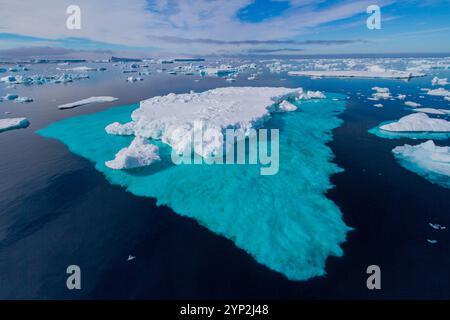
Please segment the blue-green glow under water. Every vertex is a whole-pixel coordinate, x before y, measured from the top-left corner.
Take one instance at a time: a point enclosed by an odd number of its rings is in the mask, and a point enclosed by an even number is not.
[[[328,94],[328,99],[306,101],[299,104],[299,111],[275,115],[266,123],[265,128],[280,128],[280,168],[278,174],[271,176],[262,176],[258,165],[173,165],[170,159],[170,148],[159,143],[162,161],[146,168],[128,171],[111,170],[104,165],[105,161],[113,159],[116,153],[131,142],[132,137],[125,137],[108,135],[103,128],[115,121],[124,123],[129,121],[131,113],[138,105],[116,107],[95,114],[76,117],[57,122],[37,132],[42,136],[56,139],[66,144],[71,151],[94,162],[96,169],[104,174],[110,183],[122,186],[135,195],[156,198],[159,205],[167,205],[180,215],[191,217],[213,232],[232,240],[236,246],[246,251],[260,263],[283,274],[291,280],[304,280],[325,274],[326,257],[344,255],[340,245],[346,238],[346,234],[350,229],[342,220],[340,209],[324,195],[331,187],[330,176],[343,170],[332,162],[334,155],[326,143],[332,140],[332,130],[343,122],[337,117],[345,108],[344,96]]]

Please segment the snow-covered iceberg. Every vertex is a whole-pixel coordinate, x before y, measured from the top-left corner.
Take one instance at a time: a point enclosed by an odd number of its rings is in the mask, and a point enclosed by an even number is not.
[[[402,132],[450,132],[450,122],[444,119],[440,119],[430,118],[427,114],[423,113],[416,113],[404,117],[397,121],[387,124],[380,126],[380,129],[387,131]]]
[[[444,147],[436,146],[432,140],[431,140],[415,146],[409,145],[400,146],[393,149],[393,153],[402,166],[420,175],[433,183],[440,185],[447,188],[450,188],[450,147]]]
[[[320,98],[326,97],[321,93],[310,91],[304,92],[302,88],[293,89],[278,87],[230,87],[215,89],[200,93],[176,94],[155,97],[141,102],[140,108],[134,111],[131,116],[132,121],[124,124],[114,123],[107,126],[106,130],[109,134],[124,135],[131,135],[159,140],[171,146],[174,151],[179,154],[190,148],[192,136],[197,123],[201,122],[203,132],[210,130],[218,130],[223,133],[225,129],[233,128],[237,129],[248,135],[251,129],[260,127],[270,116],[271,112],[278,111],[290,111],[286,104],[280,107],[280,103],[289,100],[295,101],[303,99]],[[223,151],[224,143],[223,139],[203,139],[201,146],[194,146],[196,153],[205,158],[221,154]]]
[[[0,132],[4,132],[5,131],[14,129],[25,128],[29,126],[30,124],[27,118],[8,118],[4,119],[0,119]]]
[[[107,96],[95,96],[97,97],[92,97],[69,103],[61,105],[58,106],[58,109],[68,109],[90,104],[96,103],[111,102],[118,100],[118,98]]]
[[[102,172],[110,183],[122,186],[135,195],[156,198],[158,205],[167,205],[177,213],[194,219],[214,233],[225,237],[252,256],[258,262],[284,275],[291,280],[304,280],[327,274],[325,268],[329,256],[343,256],[342,244],[349,229],[343,221],[339,208],[324,195],[332,187],[330,176],[342,171],[333,161],[333,154],[327,143],[332,140],[332,130],[343,122],[337,117],[345,108],[345,96],[326,94],[327,98],[319,100],[305,99],[289,102],[297,106],[299,112],[274,112],[264,125],[266,129],[279,128],[280,169],[277,175],[261,176],[259,165],[173,165],[171,158],[171,148],[164,143],[149,141],[159,146],[160,161],[151,165],[133,170],[111,170],[104,163],[113,159],[118,151],[129,146],[134,137],[109,135],[105,131],[105,127],[112,123],[127,123],[131,117],[135,120],[143,120],[144,115],[157,113],[161,116],[171,114],[171,107],[193,107],[197,112],[181,109],[176,121],[180,121],[183,114],[190,118],[194,114],[207,120],[246,125],[253,120],[260,124],[260,116],[269,111],[264,109],[278,102],[285,93],[291,95],[296,89],[261,89],[260,97],[248,90],[250,97],[239,95],[248,105],[235,98],[231,101],[223,91],[205,94],[174,95],[170,97],[157,97],[152,101],[145,101],[141,104],[111,108],[97,113],[70,118],[57,122],[37,132],[44,136],[60,140],[73,152],[94,162],[96,169]],[[205,103],[209,95],[212,103],[204,108],[194,107],[193,101],[202,98]],[[146,128],[133,122],[129,132]],[[213,115],[228,115],[234,118],[226,121],[221,117],[215,119]],[[156,101],[165,101],[166,110],[159,107]],[[242,113],[242,118],[232,112],[233,106]],[[220,106],[226,107],[225,111],[216,110]],[[222,104],[219,93],[224,93]],[[275,101],[270,97],[279,97]]]

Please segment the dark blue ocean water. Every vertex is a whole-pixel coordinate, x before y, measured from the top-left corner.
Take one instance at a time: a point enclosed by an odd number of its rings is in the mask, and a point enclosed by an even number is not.
[[[289,299],[348,298],[450,298],[449,231],[436,231],[428,226],[429,222],[450,226],[450,191],[435,185],[401,167],[390,153],[395,146],[415,142],[407,139],[397,140],[380,139],[366,131],[383,121],[399,118],[410,113],[400,100],[382,102],[385,108],[373,108],[375,102],[366,100],[373,86],[389,87],[394,95],[398,93],[411,95],[406,99],[419,102],[428,107],[449,108],[442,98],[423,95],[419,88],[430,88],[431,76],[411,81],[312,79],[265,73],[257,82],[239,78],[233,85],[304,87],[308,89],[342,93],[349,96],[347,110],[341,116],[345,123],[334,131],[334,140],[329,144],[336,156],[335,162],[346,171],[331,177],[336,187],[327,194],[341,209],[344,221],[354,229],[343,246],[344,257],[327,259],[327,276],[304,282],[293,282],[257,263],[245,252],[236,248],[232,242],[214,234],[190,219],[181,217],[165,207],[157,207],[154,200],[136,197],[119,187],[110,185],[90,162],[70,153],[62,143],[36,135],[35,131],[63,118],[99,111],[114,105],[127,105],[155,95],[204,90],[230,84],[219,78],[206,78],[194,83],[195,76],[152,75],[135,84],[125,83],[123,75],[112,71],[94,76],[89,80],[63,85],[34,86],[16,89],[21,95],[35,98],[36,102],[29,104],[0,103],[0,113],[11,112],[10,116],[27,116],[32,124],[29,128],[0,133],[0,298],[62,299],[75,298],[138,298],[285,298]],[[120,97],[119,102],[87,106],[65,111],[56,110],[56,105],[95,95],[110,95]],[[382,291],[369,291],[366,287],[366,267],[372,264],[380,265],[382,272]],[[80,265],[82,272],[82,291],[66,290],[66,267],[72,264]],[[437,245],[430,245],[425,239],[438,239]],[[12,91],[0,86],[0,95]],[[127,263],[129,253],[137,258]],[[436,74],[450,77],[449,71]],[[439,145],[448,145],[448,141],[438,141]]]

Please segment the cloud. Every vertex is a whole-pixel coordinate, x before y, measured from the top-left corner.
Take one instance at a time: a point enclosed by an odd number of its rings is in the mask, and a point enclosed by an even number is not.
[[[255,46],[270,45],[335,45],[357,43],[361,40],[316,40],[302,41],[298,40],[320,25],[338,21],[365,13],[367,7],[374,0],[336,0],[331,3],[321,0],[290,0],[291,8],[281,15],[256,23],[250,23],[238,20],[237,13],[251,4],[253,0],[127,0],[76,0],[81,9],[81,30],[68,30],[65,25],[67,17],[66,9],[74,0],[44,0],[36,1],[14,0],[0,0],[0,27],[4,28],[2,32],[52,39],[81,38],[93,41],[133,47],[157,47],[164,52],[176,52],[209,53],[217,51],[217,46],[226,51],[245,50]],[[377,0],[378,5],[390,5],[395,0]]]

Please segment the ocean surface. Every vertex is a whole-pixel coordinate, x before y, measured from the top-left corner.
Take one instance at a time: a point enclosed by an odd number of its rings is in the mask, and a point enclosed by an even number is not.
[[[232,85],[221,78],[152,73],[141,82],[127,83],[125,74],[108,67],[108,71],[92,74],[91,78],[67,84],[51,84],[8,89],[0,83],[0,97],[10,92],[34,98],[35,102],[28,104],[0,103],[0,113],[10,112],[7,117],[27,117],[32,124],[27,128],[0,133],[0,299],[93,299],[116,298],[128,299],[199,298],[350,299],[450,298],[450,279],[449,232],[431,229],[429,222],[450,226],[450,191],[434,184],[400,166],[390,151],[396,146],[423,140],[380,138],[367,131],[383,122],[397,119],[410,113],[401,100],[382,101],[384,108],[374,108],[376,102],[368,100],[374,86],[390,88],[393,94],[408,94],[407,100],[419,102],[424,106],[449,109],[449,104],[440,97],[427,96],[420,88],[430,88],[432,75],[408,81],[345,79],[310,79],[266,72],[253,81],[241,76]],[[341,210],[343,223],[352,228],[342,245],[343,255],[326,259],[325,275],[305,281],[294,281],[260,263],[230,240],[210,231],[191,218],[179,216],[166,206],[157,206],[155,199],[136,196],[119,186],[110,184],[103,174],[95,169],[94,163],[73,153],[61,142],[43,137],[35,132],[58,121],[80,115],[97,113],[113,106],[131,105],[150,96],[197,91],[229,86],[271,86],[298,87],[341,94],[348,97],[345,111],[338,116],[344,122],[333,131],[333,139],[328,144],[335,156],[333,162],[345,170],[330,177],[334,187],[325,194]],[[118,101],[60,111],[57,105],[89,97],[102,95],[117,96]],[[80,265],[82,272],[82,290],[69,291],[66,287],[66,267],[72,264]],[[373,264],[380,265],[382,274],[382,290],[371,291],[366,288],[366,268]],[[55,65],[31,65],[35,72],[46,72]],[[450,71],[434,71],[433,76],[450,77]],[[448,145],[448,140],[439,140],[438,145]],[[437,244],[429,244],[426,239],[437,239]],[[127,261],[129,255],[137,256],[135,260]]]

